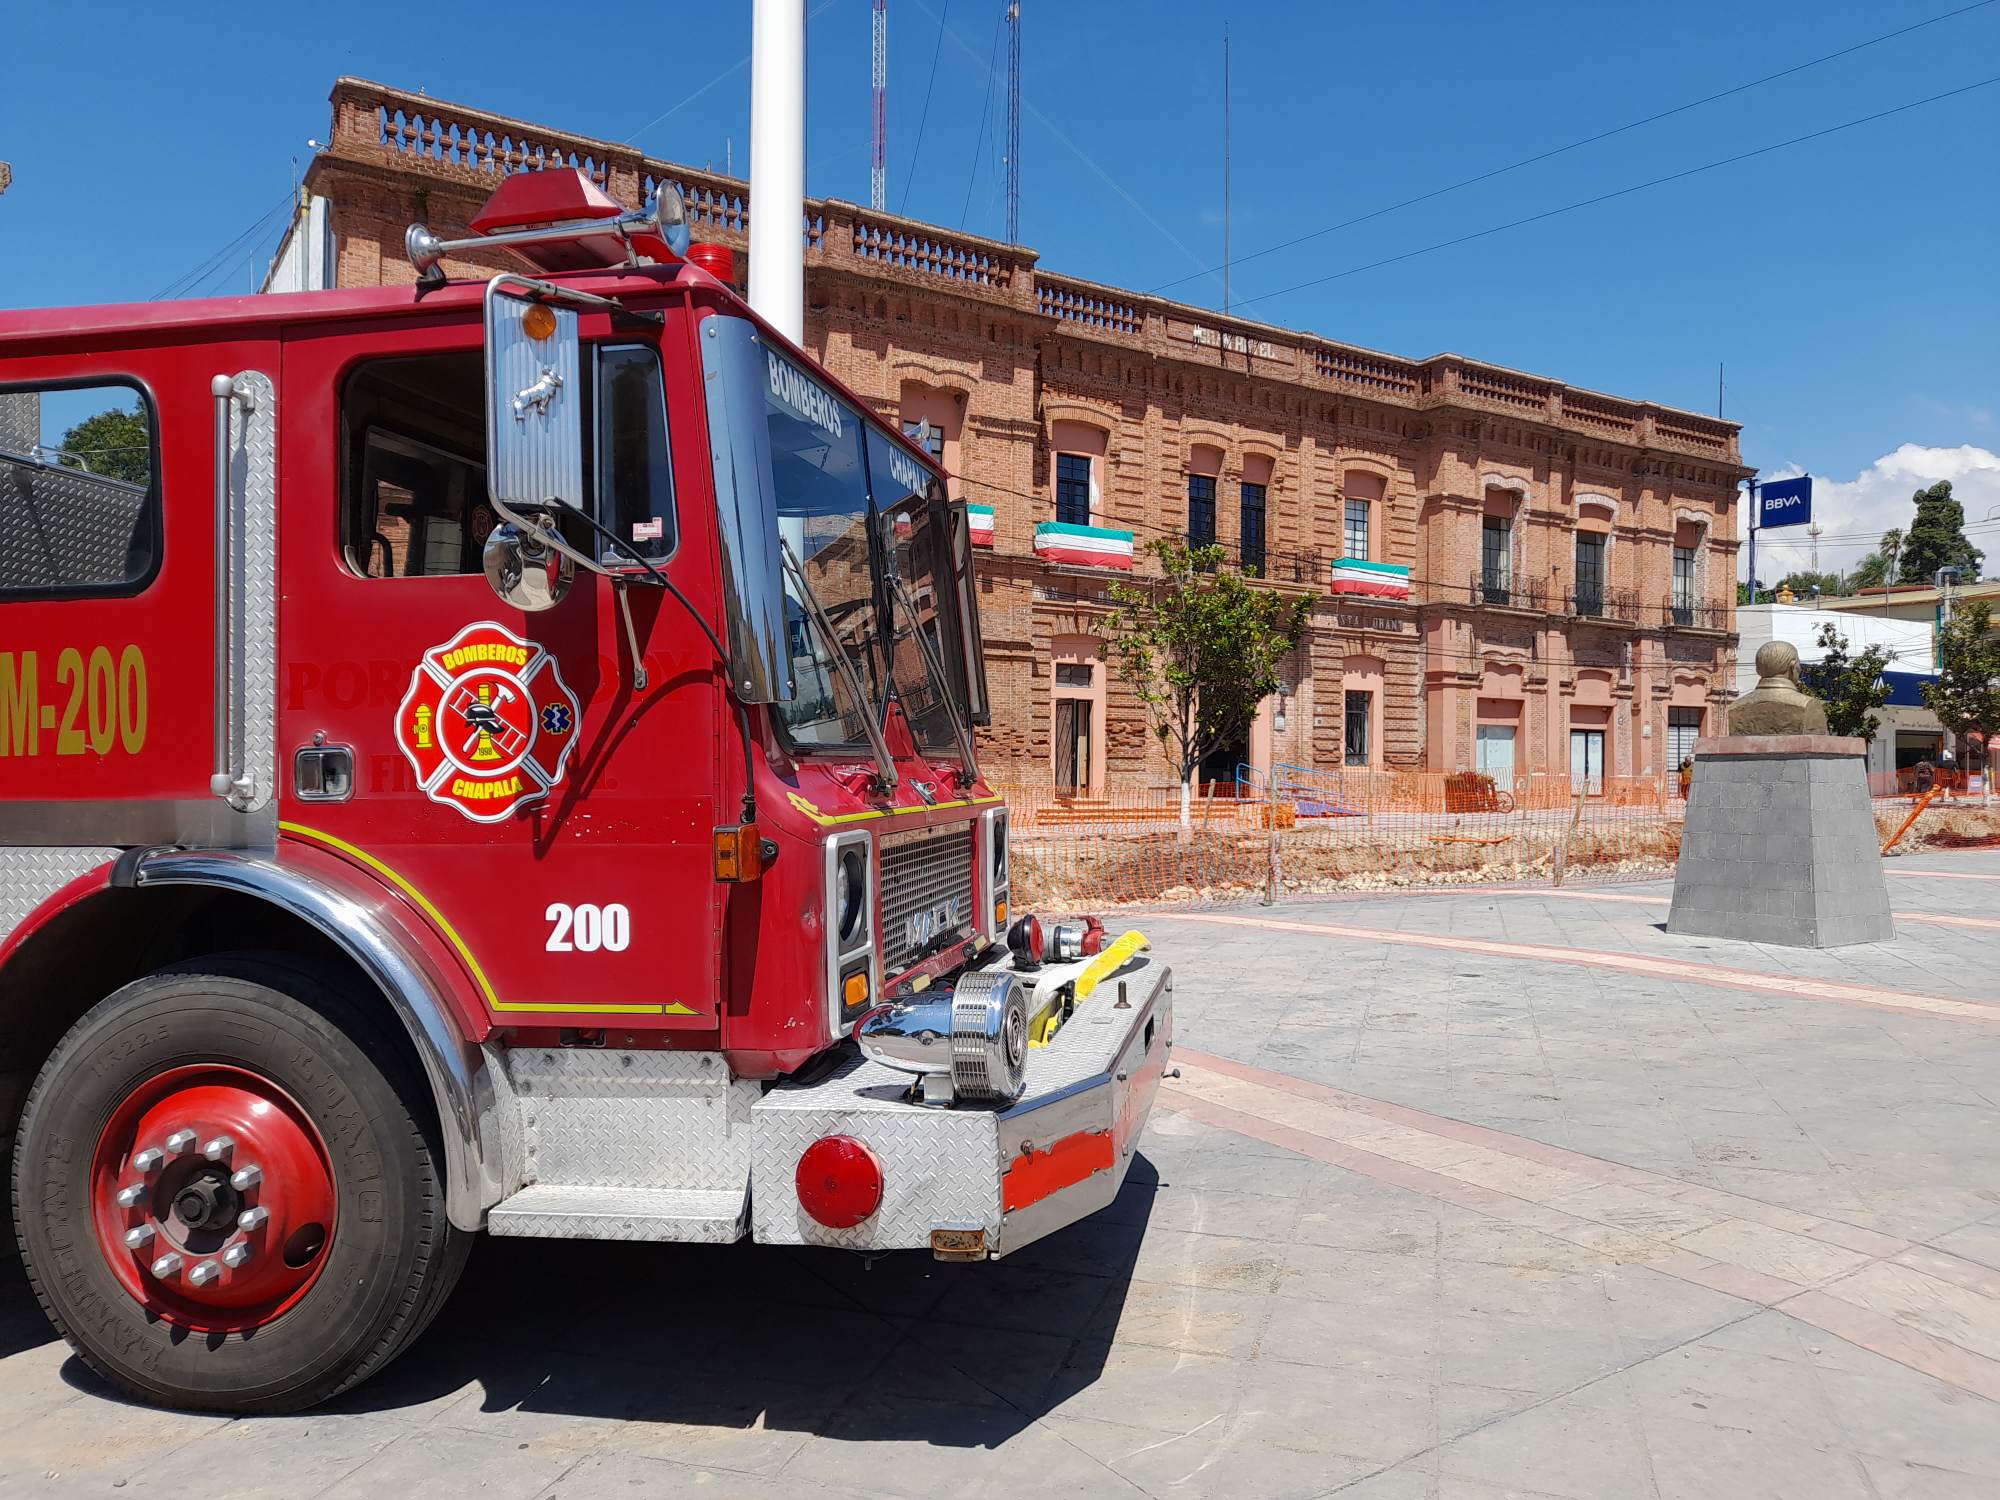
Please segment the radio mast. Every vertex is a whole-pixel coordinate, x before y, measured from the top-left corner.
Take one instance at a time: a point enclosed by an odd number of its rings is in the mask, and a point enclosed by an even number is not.
[[[1020,240],[1018,224],[1020,129],[1020,0],[1012,0],[1006,13],[1009,28],[1008,115],[1006,157],[1007,231],[1008,243],[1018,245]]]
[[[874,0],[872,24],[872,101],[873,121],[870,207],[878,212],[884,210],[886,197],[886,112],[887,56],[886,48],[887,0]]]

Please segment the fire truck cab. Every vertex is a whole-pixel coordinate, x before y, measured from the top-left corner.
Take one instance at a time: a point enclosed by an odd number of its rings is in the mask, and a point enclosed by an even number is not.
[[[508,176],[462,242],[411,229],[416,286],[0,315],[0,1140],[11,1140],[16,1233],[37,1294],[57,1327],[96,1370],[148,1400],[223,1411],[295,1410],[365,1379],[418,1334],[452,1288],[474,1234],[798,1244],[976,1260],[1012,1251],[1108,1203],[1121,1185],[1171,1050],[1172,980],[1138,935],[1014,910],[1007,808],[979,772],[973,732],[988,715],[969,524],[932,457],[763,321],[705,266],[672,187],[628,213],[574,168]],[[506,246],[523,272],[453,281],[446,260]]]

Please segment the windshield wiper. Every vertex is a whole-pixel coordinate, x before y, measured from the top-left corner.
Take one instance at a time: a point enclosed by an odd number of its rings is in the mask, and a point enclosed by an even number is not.
[[[813,589],[799,560],[787,540],[780,536],[783,559],[798,587],[801,601],[809,617],[820,631],[833,658],[835,667],[858,703],[863,706],[863,722],[877,766],[877,786],[883,793],[893,792],[898,782],[896,769],[876,720],[877,710],[832,623]]]
[[[887,576],[897,599],[908,613],[910,630],[915,635],[937,691],[943,700],[962,759],[956,776],[961,789],[973,786],[978,775],[970,728],[959,714],[940,654],[918,620],[918,612],[914,599],[901,576],[891,570]]]

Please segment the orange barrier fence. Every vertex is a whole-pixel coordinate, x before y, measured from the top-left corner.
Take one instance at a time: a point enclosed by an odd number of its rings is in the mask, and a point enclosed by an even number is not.
[[[1659,877],[1673,867],[1684,806],[1676,782],[1657,777],[1576,779],[1544,775],[1502,780],[1476,773],[1281,770],[1211,787],[1191,799],[1184,828],[1179,787],[1131,784],[1088,796],[1059,795],[1045,786],[999,785],[1012,811],[1015,895],[1024,906],[1061,909],[1133,902],[1246,900],[1322,891],[1468,882]]]

